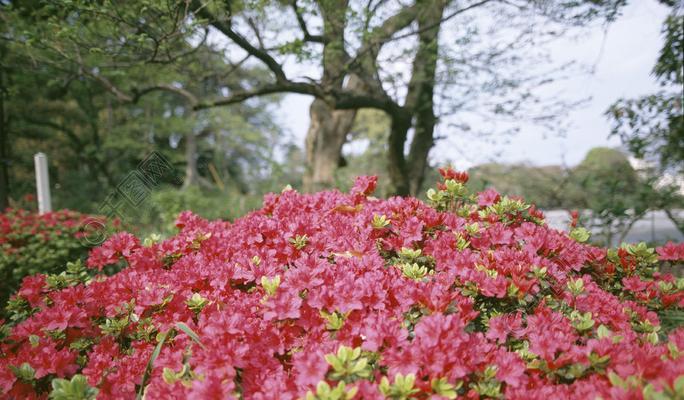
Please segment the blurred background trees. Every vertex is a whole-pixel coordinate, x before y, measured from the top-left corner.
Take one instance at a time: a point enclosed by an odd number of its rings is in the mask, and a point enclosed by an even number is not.
[[[644,178],[652,183],[653,191],[650,197],[650,206],[664,210],[680,232],[684,232],[684,217],[677,214],[673,209],[683,207],[681,188],[684,171],[684,28],[683,2],[678,0],[660,0],[672,9],[662,26],[663,44],[652,73],[663,89],[659,92],[636,99],[621,99],[611,106],[606,115],[612,120],[613,128],[611,134],[619,137],[633,156],[643,161]]]
[[[470,132],[485,135],[515,134],[521,120],[541,125],[551,134],[563,130],[562,117],[582,99],[545,94],[543,89],[576,67],[570,64],[552,65],[538,44],[559,39],[593,22],[609,23],[618,17],[625,0],[475,1],[422,0],[399,2],[382,0],[178,1],[139,0],[125,3],[80,1],[1,1],[0,124],[0,206],[33,191],[32,154],[39,150],[49,153],[55,204],[92,213],[150,151],[161,153],[173,166],[180,178],[153,193],[149,219],[170,222],[176,209],[191,208],[212,218],[237,216],[258,205],[261,193],[280,190],[286,183],[307,191],[348,185],[352,176],[371,173],[381,175],[379,195],[420,194],[435,181],[430,169],[430,152],[444,137]],[[472,168],[471,175],[475,188],[491,187],[532,200],[543,208],[578,208],[591,210],[597,221],[618,236],[649,209],[665,209],[683,230],[676,210],[683,205],[677,188],[659,177],[681,175],[683,162],[681,85],[682,33],[681,2],[663,1],[673,9],[663,28],[664,45],[653,73],[663,85],[663,91],[640,99],[619,100],[606,114],[615,121],[612,134],[621,137],[632,156],[648,162],[636,172],[623,154],[613,149],[595,149],[578,167],[486,164]],[[310,96],[310,126],[304,144],[293,141],[279,125],[275,112],[288,92]],[[475,113],[482,122],[474,127],[458,120]],[[457,122],[438,128],[444,117]]]

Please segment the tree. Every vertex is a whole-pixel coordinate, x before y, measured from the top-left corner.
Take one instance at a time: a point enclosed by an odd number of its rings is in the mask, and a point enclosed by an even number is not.
[[[664,5],[672,6],[672,10],[664,22],[662,31],[664,42],[652,73],[664,89],[657,93],[636,99],[621,99],[611,106],[606,113],[613,123],[611,135],[619,136],[634,156],[655,163],[659,172],[671,172],[684,175],[684,115],[682,94],[684,53],[684,16],[680,13],[684,4],[680,0],[662,1]]]
[[[633,225],[644,216],[646,212],[654,206],[653,202],[654,194],[651,183],[641,179],[630,163],[626,156],[618,150],[600,147],[591,149],[581,163],[571,171],[570,184],[566,192],[567,202],[578,208],[590,211],[588,226],[600,229],[602,241],[611,246],[617,233],[618,237],[617,243],[621,243]]]
[[[15,8],[3,3],[2,24],[2,92],[8,117],[3,119],[2,132],[12,145],[12,165],[7,174],[15,184],[9,193],[15,198],[33,190],[32,154],[39,148],[49,154],[55,202],[58,206],[94,211],[100,202],[152,151],[160,152],[180,170],[185,168],[186,184],[216,186],[215,175],[243,192],[261,191],[260,183],[272,167],[274,153],[278,147],[280,132],[268,107],[277,99],[272,96],[233,107],[193,110],[193,92],[209,96],[258,79],[263,70],[231,65],[209,44],[201,42],[193,47],[184,41],[175,45],[193,54],[193,63],[171,58],[152,60],[148,63],[126,60],[128,51],[124,45],[120,57],[109,58],[105,51],[94,46],[90,52],[76,46],[74,40],[105,47],[109,43],[96,28],[110,26],[99,20],[88,20],[84,25],[72,24],[63,36],[53,35],[64,27],[52,25],[51,4],[25,2]],[[147,93],[133,91],[135,99],[122,92],[114,96],[112,90],[126,82],[163,82],[168,83],[167,88],[146,86]],[[84,69],[85,65],[98,65],[98,68]],[[70,49],[73,59],[67,57],[65,51]]]
[[[307,186],[327,185],[340,159],[340,151],[357,110],[363,108],[374,108],[386,112],[392,121],[388,139],[387,166],[396,193],[404,194],[417,190],[424,176],[428,154],[435,141],[434,128],[440,115],[436,110],[443,100],[435,97],[439,69],[446,46],[440,45],[440,31],[445,22],[477,9],[488,10],[511,27],[515,19],[519,27],[530,26],[529,14],[542,15],[558,26],[579,25],[597,16],[612,20],[623,0],[609,0],[580,2],[561,0],[551,2],[482,0],[459,4],[445,0],[418,0],[408,5],[389,1],[354,2],[347,0],[331,0],[311,2],[221,2],[196,0],[181,2],[136,2],[119,7],[108,2],[96,5],[85,1],[76,1],[60,6],[42,6],[37,9],[49,29],[24,41],[45,49],[67,69],[98,82],[123,102],[134,102],[153,92],[164,91],[188,100],[188,108],[194,111],[244,102],[255,97],[284,92],[306,94],[316,98],[311,108],[312,122],[307,141]],[[224,55],[235,68],[258,65],[266,69],[269,76],[244,82],[216,93],[200,93],[161,74],[144,81],[128,81],[115,78],[122,69],[134,69],[141,64],[166,64],[192,60],[203,42],[225,42]],[[476,56],[461,62],[464,66],[479,70],[480,74],[459,74],[457,83],[469,82],[473,88],[484,86],[481,78],[497,64],[526,58],[513,56],[524,45],[533,48],[539,36],[548,38],[556,35],[522,28],[523,34],[502,44],[470,52]],[[540,77],[526,76],[508,79],[492,73],[489,90],[508,87],[513,94],[491,108],[493,113],[512,116],[520,112],[521,104],[534,98],[523,86],[538,86]],[[310,64],[321,74],[317,77],[293,77],[284,66],[291,57]],[[386,68],[390,63],[407,65],[406,80]],[[452,47],[459,51],[468,48],[472,36],[467,32]],[[85,59],[82,54],[86,48],[93,48],[100,56]],[[452,112],[468,101],[460,98],[450,106]],[[445,74],[451,86],[454,75]],[[59,38],[60,45],[56,47],[53,38]],[[408,155],[404,152],[411,137]]]
[[[473,167],[468,171],[470,176],[469,185],[476,191],[481,191],[491,187],[502,193],[507,193],[527,199],[538,207],[544,209],[551,209],[567,207],[577,208],[567,203],[566,192],[568,188],[569,175],[565,168],[557,165],[545,166],[534,166],[522,164],[511,164],[488,163]]]
[[[618,136],[635,157],[646,161],[644,172],[656,187],[658,196],[654,200],[667,214],[680,231],[684,234],[684,222],[672,209],[684,206],[684,200],[681,195],[681,182],[679,188],[676,181],[684,180],[684,18],[682,11],[684,4],[681,0],[660,0],[664,4],[673,9],[664,22],[662,30],[664,43],[652,72],[663,89],[656,93],[635,99],[620,99],[610,107],[606,114],[613,124],[611,135]],[[669,181],[660,178],[669,175]]]

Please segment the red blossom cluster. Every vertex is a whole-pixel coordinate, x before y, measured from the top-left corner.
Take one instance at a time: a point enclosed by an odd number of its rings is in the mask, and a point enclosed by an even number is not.
[[[37,273],[52,273],[64,268],[65,263],[80,257],[85,257],[89,248],[83,238],[87,233],[82,228],[90,220],[97,221],[94,217],[69,210],[63,210],[41,214],[22,209],[6,209],[0,216],[0,275],[0,302],[4,305],[11,293],[17,290],[23,277]]]
[[[21,240],[24,235],[30,235],[35,236],[45,241],[50,240],[50,233],[60,234],[64,231],[77,230],[82,222],[88,218],[88,215],[68,210],[63,210],[41,214],[22,209],[7,209],[5,213],[0,213],[0,245],[6,245],[4,250],[11,253],[18,251],[22,245]]]
[[[99,398],[196,399],[233,398],[256,399],[416,399],[491,398],[526,399],[594,398],[615,399],[684,395],[684,328],[665,331],[659,315],[681,311],[684,306],[684,280],[658,273],[659,259],[674,264],[684,261],[684,245],[669,244],[655,251],[643,245],[627,245],[619,249],[598,248],[544,224],[542,213],[521,201],[490,191],[472,196],[463,185],[468,177],[446,171],[439,190],[428,193],[429,205],[414,198],[377,199],[369,197],[376,185],[375,178],[361,177],[349,195],[334,190],[305,196],[292,190],[266,196],[263,208],[231,223],[204,220],[186,211],[177,218],[178,235],[162,241],[141,241],[127,233],[117,234],[90,253],[91,276],[75,269],[71,274],[83,277],[58,281],[40,275],[27,278],[13,301],[23,301],[25,317],[6,327],[0,347],[0,393],[7,398],[45,398],[50,393],[84,390]],[[128,267],[110,276],[98,273],[104,266],[124,261]]]

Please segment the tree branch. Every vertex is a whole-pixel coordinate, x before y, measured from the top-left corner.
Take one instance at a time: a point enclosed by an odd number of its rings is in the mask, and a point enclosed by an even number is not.
[[[297,0],[291,0],[291,6],[296,16],[299,25],[304,35],[304,41],[311,42],[322,43],[326,43],[325,39],[323,35],[312,35],[308,29],[308,28],[302,14],[301,15],[300,9],[297,5]]]
[[[317,86],[313,84],[287,81],[267,84],[252,90],[236,91],[230,96],[211,101],[201,102],[195,105],[193,109],[198,110],[222,106],[239,103],[251,98],[272,94],[281,93],[296,93],[310,95],[317,97],[325,97]]]
[[[133,88],[134,95],[131,102],[136,103],[140,98],[146,94],[156,91],[166,91],[175,94],[179,95],[187,100],[191,108],[193,108],[200,102],[195,95],[183,88],[175,86],[168,84],[158,84],[141,89]]]
[[[86,75],[90,77],[98,82],[107,90],[116,96],[117,99],[122,102],[133,102],[135,98],[123,92],[108,79],[101,75],[93,72],[81,64],[79,64],[79,70],[81,74]]]
[[[219,20],[205,7],[198,1],[193,2],[196,15],[207,20],[211,25],[230,39],[241,48],[261,61],[273,72],[278,82],[288,81],[282,67],[268,52],[263,49],[258,48],[252,45],[247,39],[237,32],[232,29],[232,25],[230,20],[226,21]]]

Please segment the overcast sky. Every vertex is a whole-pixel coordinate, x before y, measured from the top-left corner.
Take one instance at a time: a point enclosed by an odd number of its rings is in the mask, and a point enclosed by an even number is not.
[[[593,68],[593,73],[580,74],[555,84],[559,92],[567,93],[569,99],[592,98],[585,105],[570,111],[565,122],[570,126],[564,138],[548,134],[538,127],[520,123],[522,132],[508,139],[502,139],[493,144],[469,135],[460,135],[444,125],[437,128],[438,135],[449,135],[448,139],[439,142],[431,154],[431,159],[436,163],[453,162],[457,167],[466,168],[484,162],[527,162],[538,165],[558,164],[562,163],[572,166],[581,161],[588,150],[597,146],[618,146],[620,141],[616,138],[608,139],[610,125],[603,114],[610,104],[622,97],[631,98],[654,92],[658,87],[651,74],[661,43],[660,28],[669,10],[653,0],[634,0],[624,9],[620,18],[606,29],[600,25],[587,29],[580,37],[555,41],[549,46],[549,51],[558,62],[571,59]],[[282,102],[277,116],[284,128],[299,144],[303,144],[309,121],[308,114],[311,98],[299,95],[287,95]]]

